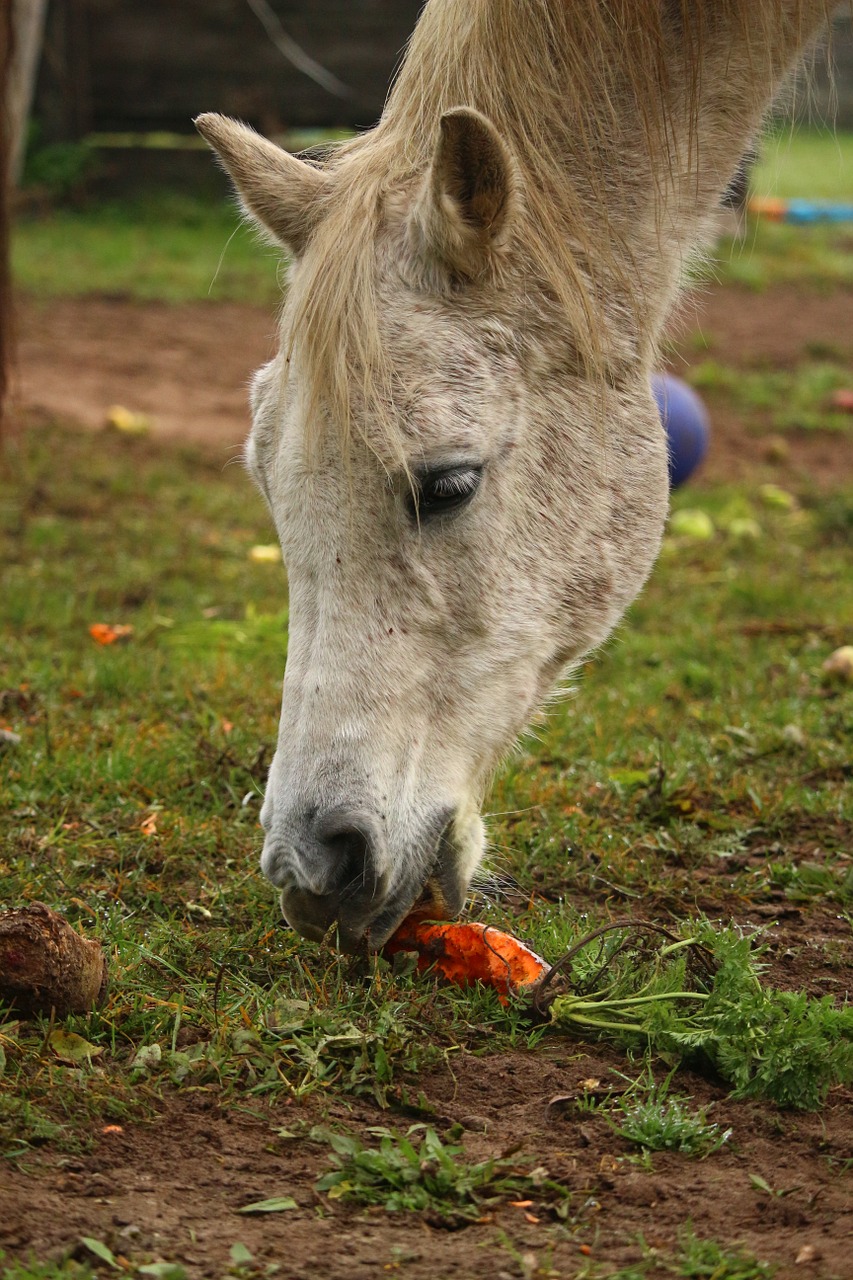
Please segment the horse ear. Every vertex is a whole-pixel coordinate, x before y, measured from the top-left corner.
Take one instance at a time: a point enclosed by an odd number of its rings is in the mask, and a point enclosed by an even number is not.
[[[302,252],[320,218],[320,197],[328,189],[327,179],[321,171],[292,155],[245,125],[218,114],[205,113],[194,120],[196,128],[214,150],[234,183],[244,209],[248,216],[296,255]]]
[[[480,274],[506,240],[515,201],[516,182],[513,161],[505,144],[492,122],[473,108],[459,107],[443,113],[433,157],[411,215],[411,228],[415,239],[427,252],[438,256],[452,271],[471,277]]]

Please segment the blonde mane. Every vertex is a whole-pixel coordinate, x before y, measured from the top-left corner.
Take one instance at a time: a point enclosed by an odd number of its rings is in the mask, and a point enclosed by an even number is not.
[[[309,254],[296,276],[285,311],[286,346],[297,361],[312,415],[328,415],[344,432],[368,411],[373,425],[394,439],[398,372],[390,368],[383,347],[377,282],[377,242],[391,199],[414,193],[431,160],[441,113],[459,105],[474,107],[494,122],[519,165],[522,198],[507,275],[497,287],[534,294],[570,335],[579,372],[593,381],[619,378],[617,334],[633,334],[632,358],[648,362],[675,288],[654,261],[687,255],[700,237],[698,206],[712,206],[758,127],[767,103],[824,11],[822,0],[429,0],[377,128],[331,152],[325,166],[335,178]],[[727,77],[717,90],[712,75]]]

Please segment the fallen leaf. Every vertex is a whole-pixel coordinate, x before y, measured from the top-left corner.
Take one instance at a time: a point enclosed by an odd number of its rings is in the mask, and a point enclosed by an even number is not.
[[[759,523],[752,518],[746,517],[736,517],[730,521],[727,528],[727,532],[731,537],[741,539],[759,539],[762,535],[762,529]]]
[[[671,535],[694,540],[708,540],[714,537],[715,530],[714,525],[709,515],[704,510],[694,509],[681,509],[672,514],[669,521],[668,530]]]
[[[298,1208],[297,1202],[291,1197],[285,1196],[252,1203],[237,1210],[239,1212],[245,1214],[278,1212]]]
[[[90,1252],[115,1269],[120,1270],[120,1266],[112,1252],[105,1244],[98,1240],[90,1237],[81,1237],[81,1241]]]
[[[89,626],[89,634],[96,643],[103,645],[110,645],[118,641],[128,639],[133,633],[133,627],[125,624],[116,624],[96,623]]]
[[[260,544],[252,547],[249,552],[249,559],[254,562],[259,563],[276,563],[281,561],[282,555],[280,548],[274,544]]]
[[[113,405],[107,410],[106,419],[106,425],[124,434],[131,435],[145,435],[150,429],[150,420],[147,415],[132,411],[121,405]]]
[[[791,511],[797,507],[797,500],[791,493],[772,483],[766,483],[759,486],[759,495],[765,506]]]
[[[835,391],[832,396],[831,401],[832,407],[840,410],[843,412],[853,413],[853,389],[847,388],[842,388]]]
[[[61,1061],[74,1065],[87,1061],[103,1053],[103,1047],[92,1044],[76,1033],[56,1029],[50,1033],[48,1040],[52,1050]]]

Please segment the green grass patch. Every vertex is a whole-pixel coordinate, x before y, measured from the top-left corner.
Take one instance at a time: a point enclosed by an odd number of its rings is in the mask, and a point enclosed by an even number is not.
[[[113,978],[106,1007],[62,1025],[100,1051],[70,1062],[56,1055],[49,1024],[0,1016],[0,1129],[5,1154],[26,1165],[39,1145],[85,1146],[95,1117],[119,1120],[158,1109],[166,1089],[204,1088],[226,1105],[286,1097],[358,1097],[429,1120],[432,1104],[422,1093],[423,1071],[459,1049],[535,1048],[547,1031],[532,1026],[522,1005],[503,1010],[493,992],[448,990],[380,960],[366,965],[299,939],[282,927],[274,894],[259,875],[259,804],[276,736],[286,639],[286,582],[280,566],[254,562],[249,550],[272,537],[264,508],[241,471],[216,467],[199,454],[105,433],[100,437],[50,430],[7,444],[1,490],[0,723],[22,740],[0,753],[0,902],[46,901],[107,946]],[[759,493],[722,489],[678,499],[679,505],[701,501],[716,532],[705,542],[670,537],[649,588],[607,649],[587,664],[577,693],[550,711],[537,734],[502,770],[488,803],[493,850],[473,909],[485,920],[516,930],[553,960],[591,926],[619,914],[699,916],[716,917],[803,894],[808,911],[849,911],[853,806],[848,777],[853,720],[850,688],[825,684],[820,664],[843,639],[853,603],[843,531],[850,498],[799,496],[792,508],[766,504]],[[88,633],[94,621],[131,625],[128,641],[100,647]],[[746,510],[760,523],[759,536],[741,540],[728,531],[734,516]],[[840,958],[826,954],[820,981],[836,981]]]
[[[686,374],[690,383],[700,391],[719,395],[756,430],[853,432],[853,414],[834,407],[833,392],[850,387],[853,374],[846,364],[823,361],[805,361],[793,370],[756,370],[734,369],[715,360],[703,360],[690,366]]]
[[[462,1146],[442,1142],[435,1130],[425,1125],[414,1125],[404,1134],[381,1128],[370,1130],[379,1141],[375,1146],[366,1146],[354,1135],[330,1132],[326,1135],[333,1151],[332,1160],[336,1168],[321,1177],[316,1186],[329,1197],[364,1205],[379,1205],[390,1211],[428,1212],[443,1219],[477,1220],[486,1207],[497,1202],[531,1196],[540,1202],[553,1203],[566,1210],[571,1196],[565,1187],[547,1178],[543,1172],[521,1173],[517,1162],[504,1158],[473,1162],[465,1160]]]
[[[238,301],[274,306],[281,296],[282,252],[261,243],[256,233],[242,221],[233,203],[155,191],[145,200],[115,201],[78,208],[57,207],[46,213],[23,216],[18,220],[12,240],[12,272],[19,285],[37,297],[83,296],[92,293],[171,302],[195,300]]]
[[[846,203],[853,200],[853,133],[805,127],[795,128],[780,128],[766,135],[761,141],[758,161],[753,171],[751,187],[757,196],[773,196],[784,199],[833,200]]]
[[[774,223],[766,218],[750,218],[743,240],[723,239],[701,273],[721,282],[759,290],[778,284],[797,284],[817,292],[853,284],[853,223],[798,226]],[[768,134],[761,142],[758,161],[751,175],[751,193],[756,196],[853,204],[853,134],[805,128],[783,129]]]
[[[90,1267],[70,1259],[57,1262],[39,1262],[34,1259],[30,1262],[14,1261],[7,1265],[4,1260],[4,1255],[0,1252],[0,1280],[93,1280],[94,1274]]]

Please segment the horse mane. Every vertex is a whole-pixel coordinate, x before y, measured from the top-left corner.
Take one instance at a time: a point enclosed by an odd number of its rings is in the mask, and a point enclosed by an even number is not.
[[[698,196],[713,208],[714,192],[721,194],[785,72],[817,27],[825,6],[818,0],[493,0],[430,0],[422,14],[379,123],[373,130],[329,153],[325,166],[336,178],[308,256],[295,274],[285,312],[285,345],[297,361],[311,413],[330,417],[345,432],[369,410],[371,427],[396,440],[393,404],[401,389],[383,347],[376,271],[378,234],[390,200],[398,193],[413,193],[431,161],[441,112],[460,105],[475,107],[494,123],[514,154],[521,173],[521,196],[507,287],[530,292],[556,315],[572,341],[579,370],[595,382],[613,379],[614,330],[639,334],[635,357],[650,360],[655,336],[649,310],[655,241],[672,258],[693,238]],[[729,133],[724,149],[709,144],[702,118],[715,102],[714,74],[743,81],[720,95],[719,114]],[[736,98],[744,120],[732,125],[731,102]],[[651,249],[637,260],[637,243]]]

